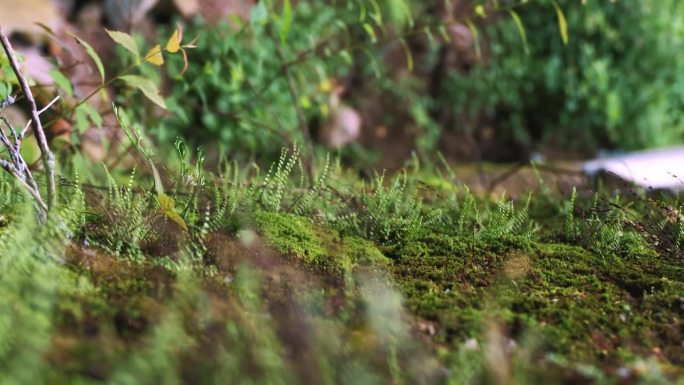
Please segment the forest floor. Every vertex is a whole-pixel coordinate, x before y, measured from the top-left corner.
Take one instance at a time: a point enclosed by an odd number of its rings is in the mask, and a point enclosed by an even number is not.
[[[633,191],[622,199],[594,194],[568,165],[542,169],[466,166],[443,173],[417,169],[370,185],[338,171],[314,195],[280,185],[230,189],[231,193],[198,194],[187,199],[189,210],[177,203],[182,219],[158,214],[144,194],[124,186],[101,191],[85,186],[75,189],[82,198],[82,214],[71,235],[51,248],[57,262],[30,263],[38,248],[4,262],[6,274],[0,291],[27,306],[5,303],[16,312],[0,335],[13,356],[3,363],[5,375],[19,377],[32,353],[48,383],[299,383],[306,384],[529,383],[678,383],[684,376],[684,269],[678,243],[679,219],[671,220],[675,198],[654,199]],[[16,213],[21,204],[5,205],[1,233],[3,246],[22,243],[21,228],[31,229]],[[247,191],[240,199],[245,203],[227,211],[239,190]],[[472,183],[472,194],[459,183],[474,180],[487,183]],[[23,273],[45,283],[19,279]]]

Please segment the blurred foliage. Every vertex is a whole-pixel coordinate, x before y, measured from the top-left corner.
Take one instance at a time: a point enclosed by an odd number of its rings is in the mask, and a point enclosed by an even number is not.
[[[348,74],[352,58],[346,44],[350,44],[354,36],[365,36],[359,21],[358,6],[355,1],[345,5],[331,6],[325,1],[297,2],[286,34],[283,33],[283,16],[278,15],[281,10],[261,2],[253,9],[250,19],[245,21],[235,18],[212,27],[197,19],[186,33],[191,36],[199,35],[198,45],[191,55],[191,64],[184,76],[177,76],[183,63],[177,58],[169,58],[168,75],[179,78],[180,84],[172,89],[167,101],[174,115],[150,128],[160,142],[167,142],[178,134],[195,144],[219,141],[230,152],[276,160],[281,146],[304,141],[297,119],[297,108],[302,109],[309,120],[329,113],[327,103],[332,80]],[[285,72],[286,68],[292,75],[299,100],[293,100]],[[344,36],[351,40],[339,39]]]
[[[519,14],[526,29],[529,53],[525,53],[513,19],[504,19],[491,24],[483,31],[484,39],[489,46],[483,65],[476,66],[468,73],[452,72],[443,89],[442,99],[452,102],[452,110],[457,116],[485,117],[495,125],[497,136],[529,148],[539,143],[553,143],[586,150],[601,148],[635,149],[680,143],[684,137],[684,122],[681,115],[684,110],[684,3],[677,0],[647,1],[557,1],[567,16],[569,41],[566,47],[559,37],[558,25],[549,22],[554,15],[554,1],[542,0],[520,8]]]

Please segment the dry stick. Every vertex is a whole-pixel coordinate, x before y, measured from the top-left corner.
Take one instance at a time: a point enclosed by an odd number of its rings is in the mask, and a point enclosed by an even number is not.
[[[41,154],[41,159],[45,169],[47,188],[47,206],[48,212],[55,204],[56,200],[55,177],[55,165],[54,156],[49,148],[46,136],[41,123],[38,110],[37,105],[30,88],[28,82],[22,73],[16,56],[7,36],[0,26],[0,41],[6,54],[10,60],[10,64],[31,109],[30,113],[32,122],[33,130],[36,137]]]

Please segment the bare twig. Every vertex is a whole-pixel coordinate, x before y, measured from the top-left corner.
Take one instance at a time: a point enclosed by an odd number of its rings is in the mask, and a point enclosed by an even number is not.
[[[39,111],[38,110],[38,115],[40,115],[46,111],[60,99],[60,96],[58,95],[50,102],[43,108]],[[25,126],[22,130],[19,136],[19,140],[23,140],[26,134],[28,129],[32,124],[32,119],[29,119]]]
[[[55,205],[56,199],[56,195],[54,171],[55,165],[54,156],[49,148],[46,136],[39,117],[40,113],[26,78],[22,73],[19,63],[9,40],[7,36],[0,26],[0,41],[9,60],[10,64],[30,107],[31,123],[41,154],[41,159],[44,167],[47,187],[47,210],[51,209]]]
[[[15,144],[13,145],[0,126],[0,141],[7,149],[15,169],[19,175],[23,174],[23,181],[30,186],[37,192],[38,188],[34,178],[30,170],[21,153],[21,142],[17,135],[16,131],[4,115],[0,114],[0,119],[9,129]]]
[[[44,108],[39,111],[38,110],[38,115],[39,115],[46,111],[60,99],[60,97],[58,94],[52,101],[47,104]]]

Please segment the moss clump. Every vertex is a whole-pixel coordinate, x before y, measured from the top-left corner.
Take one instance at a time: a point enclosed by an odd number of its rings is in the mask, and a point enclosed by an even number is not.
[[[342,240],[343,251],[350,259],[354,265],[358,265],[376,267],[386,266],[392,261],[384,255],[372,242],[358,237],[347,237]]]
[[[268,244],[281,253],[286,254],[308,264],[319,264],[320,260],[324,259],[326,255],[326,251],[320,238],[311,228],[307,220],[301,217],[262,211],[256,211],[253,216],[259,231],[263,236]]]
[[[511,310],[511,321],[521,321],[530,328],[543,327],[544,335],[554,351],[564,353],[577,360],[602,360],[619,364],[628,356],[650,354],[655,348],[671,361],[681,365],[684,361],[681,351],[682,329],[684,325],[681,315],[683,301],[684,285],[681,279],[683,270],[673,271],[656,258],[650,259],[625,259],[622,264],[607,265],[602,263],[603,257],[582,248],[565,245],[539,244],[531,255],[532,269],[524,278],[502,286],[498,293],[498,300],[501,305]]]
[[[481,332],[482,321],[480,312],[485,306],[489,288],[496,280],[497,271],[502,267],[505,256],[491,251],[475,240],[436,234],[422,238],[412,246],[401,250],[392,267],[392,271],[396,281],[406,297],[406,304],[412,312],[420,317],[435,321],[441,326],[437,338],[442,341],[461,340]],[[417,249],[422,254],[413,254]]]
[[[407,298],[407,306],[418,316],[438,323],[436,340],[456,344],[470,337],[483,338],[485,321],[495,319],[503,323],[504,329],[511,338],[518,339],[526,335],[540,336],[547,350],[562,354],[579,362],[600,362],[617,367],[633,357],[655,354],[679,366],[684,362],[681,345],[684,322],[681,315],[684,307],[684,268],[674,267],[667,261],[656,258],[624,258],[621,264],[607,265],[601,255],[580,247],[560,244],[526,243],[517,248],[509,243],[488,244],[476,240],[433,234],[401,250],[392,268],[395,279]]]
[[[388,260],[375,246],[372,242],[356,237],[347,237],[343,238],[335,231],[325,226],[313,225],[306,219],[298,216],[260,211],[253,215],[259,230],[269,245],[281,253],[294,257],[297,261],[331,275],[339,277],[348,273],[357,265],[370,266],[383,266],[387,264]]]

